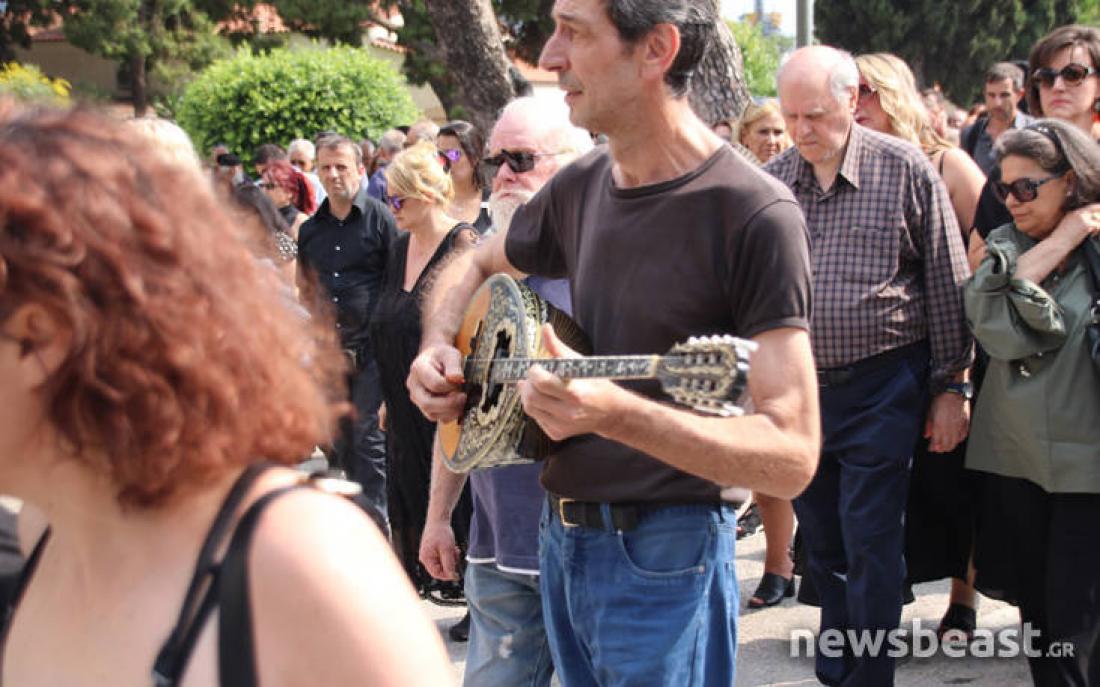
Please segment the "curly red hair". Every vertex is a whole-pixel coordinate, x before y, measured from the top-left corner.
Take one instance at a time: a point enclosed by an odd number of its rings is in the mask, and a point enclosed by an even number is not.
[[[66,357],[44,386],[52,427],[75,448],[74,459],[110,476],[123,506],[151,507],[203,486],[262,458],[290,465],[308,455],[316,444],[326,441],[343,404],[341,356],[326,323],[305,320],[286,304],[278,273],[253,258],[248,246],[263,230],[226,213],[225,202],[199,172],[154,155],[122,124],[85,108],[69,111],[25,110],[0,101],[0,313],[11,313],[27,304],[39,304],[72,338]]]
[[[302,172],[285,160],[276,160],[268,163],[263,175],[269,182],[277,185],[289,193],[291,197],[291,202],[299,211],[309,215],[313,214],[317,206],[312,187],[308,179]]]

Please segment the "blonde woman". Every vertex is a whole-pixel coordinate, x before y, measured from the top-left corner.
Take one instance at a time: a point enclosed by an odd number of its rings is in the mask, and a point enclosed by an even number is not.
[[[791,146],[792,142],[786,131],[786,127],[776,101],[768,100],[761,104],[751,103],[745,109],[733,133],[733,138],[749,149],[762,165]]]
[[[910,583],[952,578],[950,605],[940,625],[941,634],[949,632],[971,636],[976,624],[976,595],[973,585],[973,568],[969,566],[972,523],[971,511],[972,495],[963,465],[965,442],[946,454],[927,455],[939,449],[922,439],[914,457],[907,521],[907,563]],[[972,222],[985,177],[969,155],[949,143],[933,129],[909,68],[900,58],[887,52],[855,57],[860,73],[859,98],[855,117],[857,122],[872,129],[907,140],[921,147],[939,172],[948,190],[959,225],[965,236]]]
[[[386,199],[402,234],[391,245],[384,280],[376,301],[370,327],[370,338],[380,373],[385,412],[388,506],[394,547],[409,577],[422,596],[440,595],[445,598],[461,598],[461,582],[440,583],[432,578],[418,561],[419,541],[425,525],[429,493],[432,443],[435,427],[411,402],[405,383],[411,363],[417,355],[421,333],[420,300],[436,267],[455,251],[467,249],[477,242],[473,226],[455,219],[447,213],[454,196],[453,180],[441,163],[435,144],[423,141],[397,154],[385,171],[388,195]],[[469,494],[465,493],[452,519],[457,541],[464,546],[471,513]]]
[[[887,53],[874,53],[854,58],[861,74],[858,105],[855,115],[857,123],[880,132],[902,138],[922,148],[938,171],[948,190],[959,226],[965,234],[971,226],[985,177],[975,162],[963,151],[955,147],[932,128],[928,113],[915,86],[915,80],[907,64],[895,55]]]

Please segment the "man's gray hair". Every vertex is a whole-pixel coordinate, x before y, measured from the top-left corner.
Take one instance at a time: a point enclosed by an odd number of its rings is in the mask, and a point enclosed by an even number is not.
[[[572,124],[570,120],[570,110],[563,100],[556,98],[543,98],[528,96],[515,99],[507,104],[500,114],[502,118],[506,113],[512,114],[531,124],[532,129],[538,132],[545,152],[566,154],[568,158],[563,162],[586,153],[594,147],[591,136],[587,131]]]
[[[820,48],[825,48],[835,56],[835,62],[829,67],[828,80],[829,91],[838,103],[845,104],[850,95],[850,90],[858,90],[860,73],[853,57],[849,52],[829,46],[816,46]],[[780,66],[776,74],[776,83],[778,84],[782,81],[783,75],[789,63],[789,59],[785,59]]]
[[[292,155],[297,151],[301,151],[308,159],[313,160],[315,159],[315,148],[314,143],[306,139],[299,138],[292,141],[288,146],[288,155]]]
[[[845,51],[837,50],[838,60],[831,68],[828,78],[829,89],[835,99],[843,105],[850,96],[850,90],[858,89],[860,76],[858,68],[851,54]]]
[[[406,137],[404,133],[397,129],[391,129],[383,133],[379,140],[378,145],[379,150],[384,151],[392,155],[398,153],[403,149]]]
[[[1023,88],[1025,79],[1024,70],[1015,64],[1010,62],[1000,62],[995,64],[986,72],[985,79],[986,84],[1009,80],[1011,81],[1014,89],[1019,90]]]
[[[362,167],[364,163],[362,151],[359,145],[350,139],[342,135],[337,134],[323,137],[317,142],[317,150],[337,150],[343,147],[350,150],[356,162],[357,166]]]

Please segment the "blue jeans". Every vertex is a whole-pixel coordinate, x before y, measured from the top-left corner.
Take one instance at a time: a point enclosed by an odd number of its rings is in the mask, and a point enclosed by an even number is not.
[[[542,613],[542,604],[537,575],[503,572],[493,564],[471,563],[465,570],[465,589],[471,624],[463,684],[472,687],[544,687],[549,684],[553,669]]]
[[[911,356],[820,391],[823,443],[818,469],[810,485],[793,503],[808,552],[808,569],[821,600],[820,630],[888,631],[897,628],[902,610],[902,586],[906,576],[904,557],[904,523],[912,457],[927,408],[928,349],[917,347]],[[846,645],[839,656],[826,656],[819,645],[815,665],[817,677],[823,684],[850,687],[888,687],[894,684],[894,661],[884,649],[878,656],[857,656]]]
[[[569,687],[645,685],[730,687],[734,682],[739,595],[734,566],[736,515],[733,507],[701,504],[667,506],[642,515],[637,528],[630,531],[563,526],[559,518],[545,507],[540,528],[540,566],[544,616],[555,666],[563,684]],[[604,505],[604,523],[612,522]]]

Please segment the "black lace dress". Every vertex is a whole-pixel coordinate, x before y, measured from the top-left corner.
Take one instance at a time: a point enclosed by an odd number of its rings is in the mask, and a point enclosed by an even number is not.
[[[477,236],[469,224],[462,223],[455,226],[440,244],[419,277],[411,292],[404,290],[405,274],[410,235],[404,231],[391,246],[384,281],[376,302],[370,325],[370,338],[379,370],[386,413],[387,484],[389,517],[396,553],[414,585],[423,597],[434,589],[442,589],[444,598],[460,596],[461,583],[442,584],[432,579],[418,560],[419,541],[426,521],[431,469],[431,451],[435,427],[411,401],[405,384],[411,364],[418,352],[421,333],[420,303],[433,274],[441,261],[459,245],[473,243]],[[459,546],[465,551],[472,509],[469,491],[465,488],[452,517],[452,523]]]

